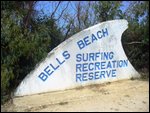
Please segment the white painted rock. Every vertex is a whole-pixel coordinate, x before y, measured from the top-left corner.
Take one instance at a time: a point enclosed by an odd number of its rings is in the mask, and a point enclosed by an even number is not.
[[[138,77],[140,76],[136,70],[133,67],[126,56],[121,43],[121,36],[123,32],[127,29],[128,25],[127,20],[111,20],[113,21],[108,21],[95,25],[76,34],[62,43],[50,52],[45,59],[36,66],[34,70],[29,73],[17,88],[13,95],[18,96],[29,95],[33,94],[46,92],[50,91],[54,91],[68,89],[80,86],[91,84],[97,84],[119,80],[124,79],[128,79],[132,77]]]

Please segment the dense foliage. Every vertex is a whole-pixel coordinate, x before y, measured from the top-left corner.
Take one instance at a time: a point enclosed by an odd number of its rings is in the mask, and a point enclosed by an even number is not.
[[[0,2],[2,3],[1,20],[1,97],[2,99],[4,95],[11,93],[8,91],[12,91],[20,82],[35,66],[39,61],[47,55],[47,53],[61,42],[61,33],[56,24],[54,19],[49,19],[49,18],[45,16],[42,18],[34,18],[34,11],[32,6],[30,9],[26,6],[30,6],[30,2]],[[28,20],[25,19],[28,18]],[[14,7],[17,6],[19,7]]]

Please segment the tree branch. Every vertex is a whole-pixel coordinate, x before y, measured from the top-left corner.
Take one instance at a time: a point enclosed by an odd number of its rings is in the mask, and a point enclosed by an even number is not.
[[[71,29],[71,26],[72,22],[70,22],[69,26],[64,39],[63,40],[63,41],[67,39],[68,37],[68,35]]]
[[[67,8],[68,7],[70,0],[67,4],[67,5],[62,11],[60,15],[56,20],[56,21],[60,19],[62,15]]]
[[[59,6],[61,2],[60,0],[56,7],[54,11],[53,11],[51,15],[51,19],[52,19]]]
[[[29,21],[29,19],[31,15],[34,3],[34,1],[30,1],[28,4],[28,6],[29,6],[27,15],[24,19],[24,26],[25,28],[28,27]]]
[[[133,42],[125,43],[126,45],[139,44],[147,44],[143,42],[139,42],[135,41]]]
[[[81,11],[80,2],[80,0],[77,6],[77,17],[79,25],[78,24],[79,27],[79,31],[80,29],[80,25],[81,27],[80,22],[80,15]]]

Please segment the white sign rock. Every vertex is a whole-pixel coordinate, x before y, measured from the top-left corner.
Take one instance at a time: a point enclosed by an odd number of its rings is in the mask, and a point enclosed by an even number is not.
[[[18,96],[29,95],[33,94],[46,92],[50,91],[54,91],[68,89],[80,86],[83,86],[91,84],[99,84],[101,83],[115,81],[123,79],[128,79],[132,77],[138,77],[140,76],[136,70],[133,67],[126,56],[121,43],[121,37],[122,33],[126,30],[128,26],[128,22],[125,20],[111,20],[113,21],[108,21],[95,25],[80,32],[74,35],[59,45],[49,53],[46,58],[37,65],[34,70],[29,73],[17,88],[13,95]]]

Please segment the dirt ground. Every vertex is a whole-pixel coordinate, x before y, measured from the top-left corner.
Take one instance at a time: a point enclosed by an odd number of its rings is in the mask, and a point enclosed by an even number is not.
[[[11,101],[7,102],[5,105],[1,106],[1,111],[38,111],[36,112],[45,111],[54,112],[58,111],[59,112],[64,111],[68,112],[75,111],[77,112],[82,111],[89,112],[87,111],[98,112],[106,112],[104,111],[114,112],[127,111],[132,112],[130,111],[139,112],[148,112],[149,110],[149,81],[145,81],[136,79],[137,80],[126,80],[109,83],[88,86],[64,91],[54,92],[47,93],[29,96],[19,97],[15,98]]]

